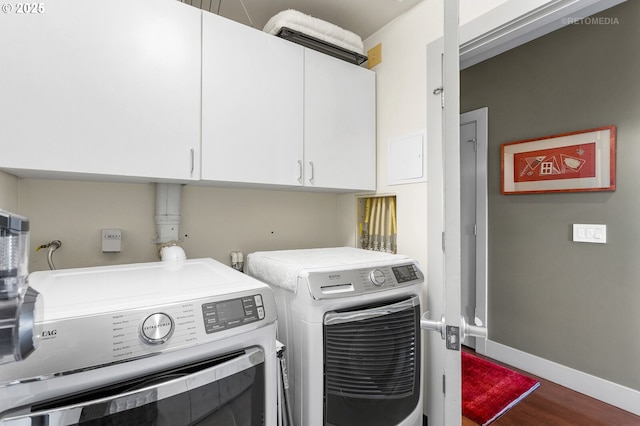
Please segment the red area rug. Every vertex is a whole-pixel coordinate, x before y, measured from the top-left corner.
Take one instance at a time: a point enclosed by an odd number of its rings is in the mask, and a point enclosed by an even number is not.
[[[487,425],[499,417],[532,392],[539,386],[539,382],[523,375],[466,352],[462,352],[462,415],[482,425]]]

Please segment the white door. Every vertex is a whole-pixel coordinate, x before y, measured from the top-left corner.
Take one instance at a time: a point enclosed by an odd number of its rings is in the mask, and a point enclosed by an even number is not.
[[[461,259],[462,263],[461,298],[461,313],[472,324],[482,326],[486,324],[486,313],[487,250],[487,156],[488,136],[487,131],[488,111],[487,107],[475,110],[460,115],[460,154],[461,192]],[[469,336],[462,341],[464,345],[475,348],[477,352],[484,353],[486,339]]]
[[[440,333],[427,332],[425,336],[426,346],[425,350],[427,363],[425,403],[429,424],[442,425],[461,425],[461,366],[460,341],[467,332],[481,332],[461,318],[461,263],[460,150],[458,1],[446,0],[444,4],[444,38],[427,45],[427,87],[428,91],[427,112],[429,175],[428,201],[430,206],[428,224],[427,311],[421,322],[423,328],[434,330]]]

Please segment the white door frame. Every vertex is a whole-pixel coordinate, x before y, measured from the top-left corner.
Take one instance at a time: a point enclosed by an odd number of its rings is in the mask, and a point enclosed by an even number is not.
[[[490,10],[474,20],[460,27],[460,67],[463,69],[516,47],[570,24],[619,4],[628,0],[507,0],[502,4]]]
[[[429,248],[427,272],[427,305],[432,319],[441,320],[442,333],[427,332],[425,336],[426,341],[427,377],[425,404],[430,424],[443,425],[461,425],[461,358],[460,353],[461,305],[460,301],[461,263],[460,217],[460,136],[459,55],[458,22],[459,0],[445,0],[444,5],[444,38],[427,46],[428,65],[427,74],[427,89],[434,95],[427,98],[428,117],[427,126],[429,145],[428,157],[433,167],[428,167],[429,183],[428,201],[433,207],[428,216],[428,230]]]
[[[427,154],[428,162],[427,173],[429,182],[427,200],[429,207],[427,229],[428,250],[426,274],[427,297],[425,305],[432,319],[440,319],[444,314],[444,254],[442,250],[442,237],[444,218],[444,171],[442,133],[443,113],[441,105],[441,97],[437,90],[443,86],[442,71],[443,40],[441,38],[427,45]],[[444,412],[443,373],[445,369],[444,353],[441,337],[436,333],[424,331],[423,335],[425,343],[424,411],[428,417],[429,424],[444,425]]]
[[[445,425],[461,425],[461,356],[460,352],[461,338],[461,246],[460,193],[460,101],[459,20],[459,0],[444,0],[443,96],[444,104],[443,113],[444,193],[444,230],[443,241],[444,261],[445,315],[446,337],[440,345],[449,347],[445,353],[445,376],[444,380],[445,394]],[[451,329],[458,330],[457,336],[448,337]]]

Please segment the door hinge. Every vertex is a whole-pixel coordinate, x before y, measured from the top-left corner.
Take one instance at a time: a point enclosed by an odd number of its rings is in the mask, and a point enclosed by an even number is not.
[[[445,252],[445,232],[443,231],[441,235],[442,241],[442,251]]]
[[[474,236],[477,236],[477,224],[474,224],[473,230]]]
[[[442,377],[442,390],[443,394],[446,393],[446,377],[444,374]]]

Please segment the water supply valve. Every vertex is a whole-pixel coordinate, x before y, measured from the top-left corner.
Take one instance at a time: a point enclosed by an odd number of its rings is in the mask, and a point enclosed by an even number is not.
[[[240,251],[234,251],[230,253],[231,259],[231,264],[232,268],[241,272],[243,271],[244,265],[244,256],[242,252]]]

